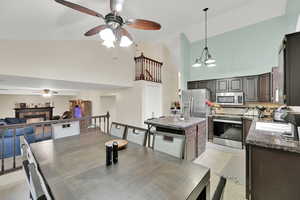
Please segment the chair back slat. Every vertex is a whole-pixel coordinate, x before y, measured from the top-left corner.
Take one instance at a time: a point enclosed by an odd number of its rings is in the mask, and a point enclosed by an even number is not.
[[[110,131],[110,135],[114,136],[115,137],[124,139],[125,137],[126,125],[114,122],[112,122]]]
[[[221,200],[223,199],[224,189],[226,185],[227,180],[225,179],[227,178],[221,177],[216,189],[213,196],[212,200]]]
[[[144,146],[146,146],[147,134],[147,130],[145,129],[129,126],[127,128],[126,139],[131,142],[134,143]]]
[[[153,144],[153,146],[152,144],[154,150],[168,154],[176,157],[180,159],[183,159],[184,157],[185,135],[173,134],[157,131],[154,132]]]

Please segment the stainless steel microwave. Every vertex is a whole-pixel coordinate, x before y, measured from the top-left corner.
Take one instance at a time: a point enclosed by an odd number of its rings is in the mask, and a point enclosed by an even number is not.
[[[244,93],[242,92],[234,92],[230,93],[216,93],[216,103],[222,105],[243,105],[244,103]]]

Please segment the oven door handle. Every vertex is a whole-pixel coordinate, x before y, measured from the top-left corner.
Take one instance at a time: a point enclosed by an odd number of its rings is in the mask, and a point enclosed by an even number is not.
[[[242,124],[242,121],[238,121],[228,120],[217,119],[213,119],[213,122],[221,122],[235,124]]]

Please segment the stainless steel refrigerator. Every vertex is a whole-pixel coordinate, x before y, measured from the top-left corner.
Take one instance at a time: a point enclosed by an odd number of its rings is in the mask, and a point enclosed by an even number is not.
[[[195,89],[191,90],[183,90],[181,94],[181,104],[182,112],[184,115],[188,115],[192,117],[206,117],[210,112],[210,108],[204,103],[208,100],[210,100],[210,92],[206,89]]]

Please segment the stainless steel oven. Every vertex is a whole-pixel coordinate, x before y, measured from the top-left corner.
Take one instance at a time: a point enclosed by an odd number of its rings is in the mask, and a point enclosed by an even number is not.
[[[243,105],[244,103],[244,96],[243,92],[234,92],[230,93],[216,93],[216,103],[223,105]]]
[[[213,119],[214,133],[213,142],[219,144],[234,147],[239,149],[243,148],[242,144],[243,134],[243,127],[242,118],[240,117],[216,117]]]

